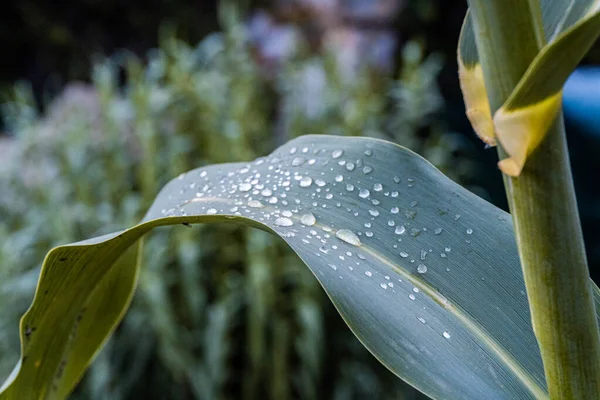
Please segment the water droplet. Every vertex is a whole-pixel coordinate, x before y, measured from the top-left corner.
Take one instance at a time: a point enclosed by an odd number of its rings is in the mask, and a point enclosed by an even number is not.
[[[306,160],[302,157],[297,157],[292,160],[292,166],[300,166],[304,164]]]
[[[371,271],[365,271],[365,275],[369,277],[373,276],[372,275]]]
[[[314,215],[311,213],[306,213],[308,214],[304,214],[301,218],[301,223],[304,225],[308,226],[312,226],[316,223],[316,219]]]
[[[335,181],[338,182],[342,182],[344,179],[342,175],[338,175],[335,177]]]
[[[370,157],[370,155],[371,157],[373,153],[371,149],[367,149],[364,153],[365,155]]]
[[[416,298],[414,295],[415,294],[410,293],[412,294],[409,294],[409,298],[414,301]]]
[[[427,271],[427,266],[424,264],[419,264],[417,268],[417,272],[421,274],[425,274]]]
[[[354,191],[354,185],[350,184],[347,184],[346,186],[346,190],[350,192]]]
[[[334,270],[337,270],[337,266],[333,264],[328,264],[328,266]]]
[[[303,177],[300,181],[299,185],[301,186],[299,187],[305,187],[303,188],[309,187],[312,183],[312,178],[308,177]]]
[[[316,185],[320,187],[324,187],[326,184],[326,182],[320,179],[316,179],[315,181]]]
[[[260,201],[256,200],[252,200],[248,201],[248,206],[252,208],[261,208],[265,207]]]
[[[253,186],[249,183],[243,183],[239,185],[239,191],[244,192],[250,191],[252,187]]]
[[[451,248],[449,247],[445,247],[445,251],[448,252],[452,251],[451,250]]]
[[[418,319],[422,324],[426,324],[426,320],[424,318],[420,317],[418,317]]]
[[[461,215],[460,214],[456,214],[454,218],[455,220],[459,220],[461,217]]]
[[[348,162],[346,165],[346,169],[349,171],[353,171],[355,168],[355,164],[351,162]]]
[[[369,214],[375,217],[379,216],[379,211],[377,210],[370,209],[369,212]]]
[[[373,236],[373,232],[369,231],[366,231],[365,234],[367,237],[371,237]]]
[[[404,252],[400,252],[400,256],[404,258],[406,258],[410,255],[408,253]]]
[[[388,287],[389,286],[385,283],[380,283],[380,287],[383,289],[387,289]]]
[[[280,217],[276,219],[274,223],[275,226],[288,227],[293,225],[293,221],[291,219],[284,217]]]
[[[270,196],[272,195],[272,191],[268,189],[265,189],[261,191],[261,195],[266,196]]]
[[[352,245],[357,246],[361,246],[362,244],[360,240],[356,234],[350,230],[346,229],[341,229],[335,232],[335,234],[337,238]]]
[[[217,214],[217,210],[215,208],[211,208],[209,209],[208,209],[206,213],[209,215]]]
[[[424,250],[421,250],[420,254],[420,258],[421,260],[425,260],[426,257],[428,253]]]
[[[383,188],[382,184],[378,183],[376,183],[375,185],[374,183],[373,189],[376,191],[382,191],[383,189]]]
[[[389,211],[393,214],[395,214],[399,213],[399,208],[397,207],[391,207],[393,208]]]
[[[443,229],[444,228],[437,228],[434,230],[434,234],[436,235],[440,235],[442,233]]]
[[[370,174],[373,170],[373,168],[369,166],[365,166],[363,169],[363,173],[366,175]]]
[[[416,207],[418,204],[418,202],[416,201],[412,201],[410,204],[411,207]]]
[[[287,210],[283,210],[281,214],[285,217],[291,217],[293,215],[291,211]]]
[[[321,246],[319,249],[320,252],[324,254],[326,254],[330,251],[326,248],[324,247],[326,246]]]
[[[446,331],[445,332],[444,330],[443,335],[446,339],[448,339],[452,336]]]
[[[297,149],[296,147],[292,147],[289,152],[291,154],[295,154],[297,150]]]
[[[401,179],[397,176],[395,176],[394,175],[393,180],[395,183],[400,183]]]
[[[469,227],[466,231],[466,233],[470,235],[471,234],[473,233],[473,230],[470,228]]]
[[[363,198],[367,198],[370,194],[369,190],[365,189],[361,189],[359,193],[359,197]]]
[[[388,221],[388,226],[391,226],[389,227],[395,226],[395,221],[391,220]]]
[[[335,159],[336,159],[342,156],[344,152],[342,151],[344,150],[334,150],[332,153],[332,158]]]
[[[398,225],[395,230],[395,234],[400,235],[404,234],[406,232],[406,228],[402,225]]]

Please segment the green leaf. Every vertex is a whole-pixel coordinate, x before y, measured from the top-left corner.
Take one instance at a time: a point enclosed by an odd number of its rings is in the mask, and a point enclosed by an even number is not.
[[[34,302],[21,322],[22,358],[0,399],[62,399],[70,392],[127,307],[139,266],[130,260],[135,254],[135,242],[153,228],[161,225],[224,222],[247,224],[280,235],[303,260],[317,278],[353,332],[380,361],[400,377],[434,398],[488,399],[547,398],[542,364],[531,325],[524,284],[509,215],[452,182],[424,159],[404,148],[380,140],[326,136],[304,136],[285,145],[269,156],[250,163],[224,164],[194,170],[173,180],[163,188],[142,222],[129,230],[53,249],[45,260]]]
[[[486,119],[488,114],[480,116],[481,120],[477,120],[469,116],[475,131],[487,144],[493,144],[496,137],[510,157],[498,163],[502,171],[512,176],[519,176],[526,159],[537,147],[544,137],[560,109],[562,97],[562,88],[568,78],[600,34],[600,0],[540,0],[542,16],[547,43],[535,58],[505,103],[494,115],[492,121]],[[470,109],[481,109],[481,104],[486,102],[482,95],[474,96],[465,88],[477,87],[485,91],[483,76],[480,72],[479,60],[472,28],[471,16],[467,13],[459,43],[458,53],[461,82],[468,114]]]

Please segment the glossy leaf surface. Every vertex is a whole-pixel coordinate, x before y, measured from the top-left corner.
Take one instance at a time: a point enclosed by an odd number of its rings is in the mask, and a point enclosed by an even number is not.
[[[22,360],[0,395],[0,399],[63,398],[70,392],[127,307],[139,266],[134,262],[135,242],[151,229],[160,225],[224,222],[248,224],[279,235],[300,256],[315,275],[355,335],[386,366],[403,379],[434,398],[487,399],[546,398],[544,374],[531,324],[522,274],[509,215],[451,181],[420,156],[394,144],[378,140],[324,136],[305,136],[290,142],[267,157],[248,163],[226,164],[196,169],[173,180],[162,189],[143,221],[129,230],[53,249],[46,258],[34,302],[20,324],[23,347]]]

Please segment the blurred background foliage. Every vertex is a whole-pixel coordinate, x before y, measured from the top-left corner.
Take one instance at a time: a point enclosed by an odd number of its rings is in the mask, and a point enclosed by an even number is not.
[[[126,228],[138,222],[162,185],[184,171],[208,164],[248,160],[264,155],[291,138],[303,134],[367,135],[391,140],[422,154],[451,178],[503,206],[502,186],[493,158],[471,135],[453,133],[453,129],[469,132],[456,77],[455,46],[465,6],[462,1],[425,0],[334,1],[283,0],[246,2],[206,1],[101,2],[89,0],[56,5],[40,1],[26,0],[3,5],[10,23],[0,24],[2,45],[11,60],[1,66],[3,134],[0,139],[0,380],[7,375],[19,356],[18,320],[32,299],[41,261],[51,247]],[[161,228],[146,239],[144,265],[135,299],[122,324],[93,364],[72,397],[76,399],[322,399],[423,399],[381,366],[351,334],[309,271],[278,239],[259,231],[229,226],[204,226]]]

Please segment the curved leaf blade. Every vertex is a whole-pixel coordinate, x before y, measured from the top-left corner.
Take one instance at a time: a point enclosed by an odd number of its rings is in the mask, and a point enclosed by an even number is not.
[[[94,326],[94,319],[81,311],[90,301],[111,303],[112,290],[94,291],[116,270],[116,258],[152,228],[163,225],[224,221],[248,224],[280,235],[308,265],[356,336],[388,369],[433,398],[490,399],[547,398],[542,364],[531,325],[522,274],[509,215],[452,182],[421,157],[394,144],[372,139],[306,135],[289,143],[267,157],[251,163],[226,164],[197,169],[170,182],[161,191],[142,223],[126,231],[51,250],[45,261],[34,303],[21,322],[23,349],[20,367],[0,399],[60,398],[73,389],[82,372],[122,315],[115,311],[102,335],[86,336],[74,326]],[[83,349],[76,360],[68,357],[72,348]],[[54,301],[48,301],[43,291],[54,290]],[[36,333],[27,335],[26,326],[36,326]]]

